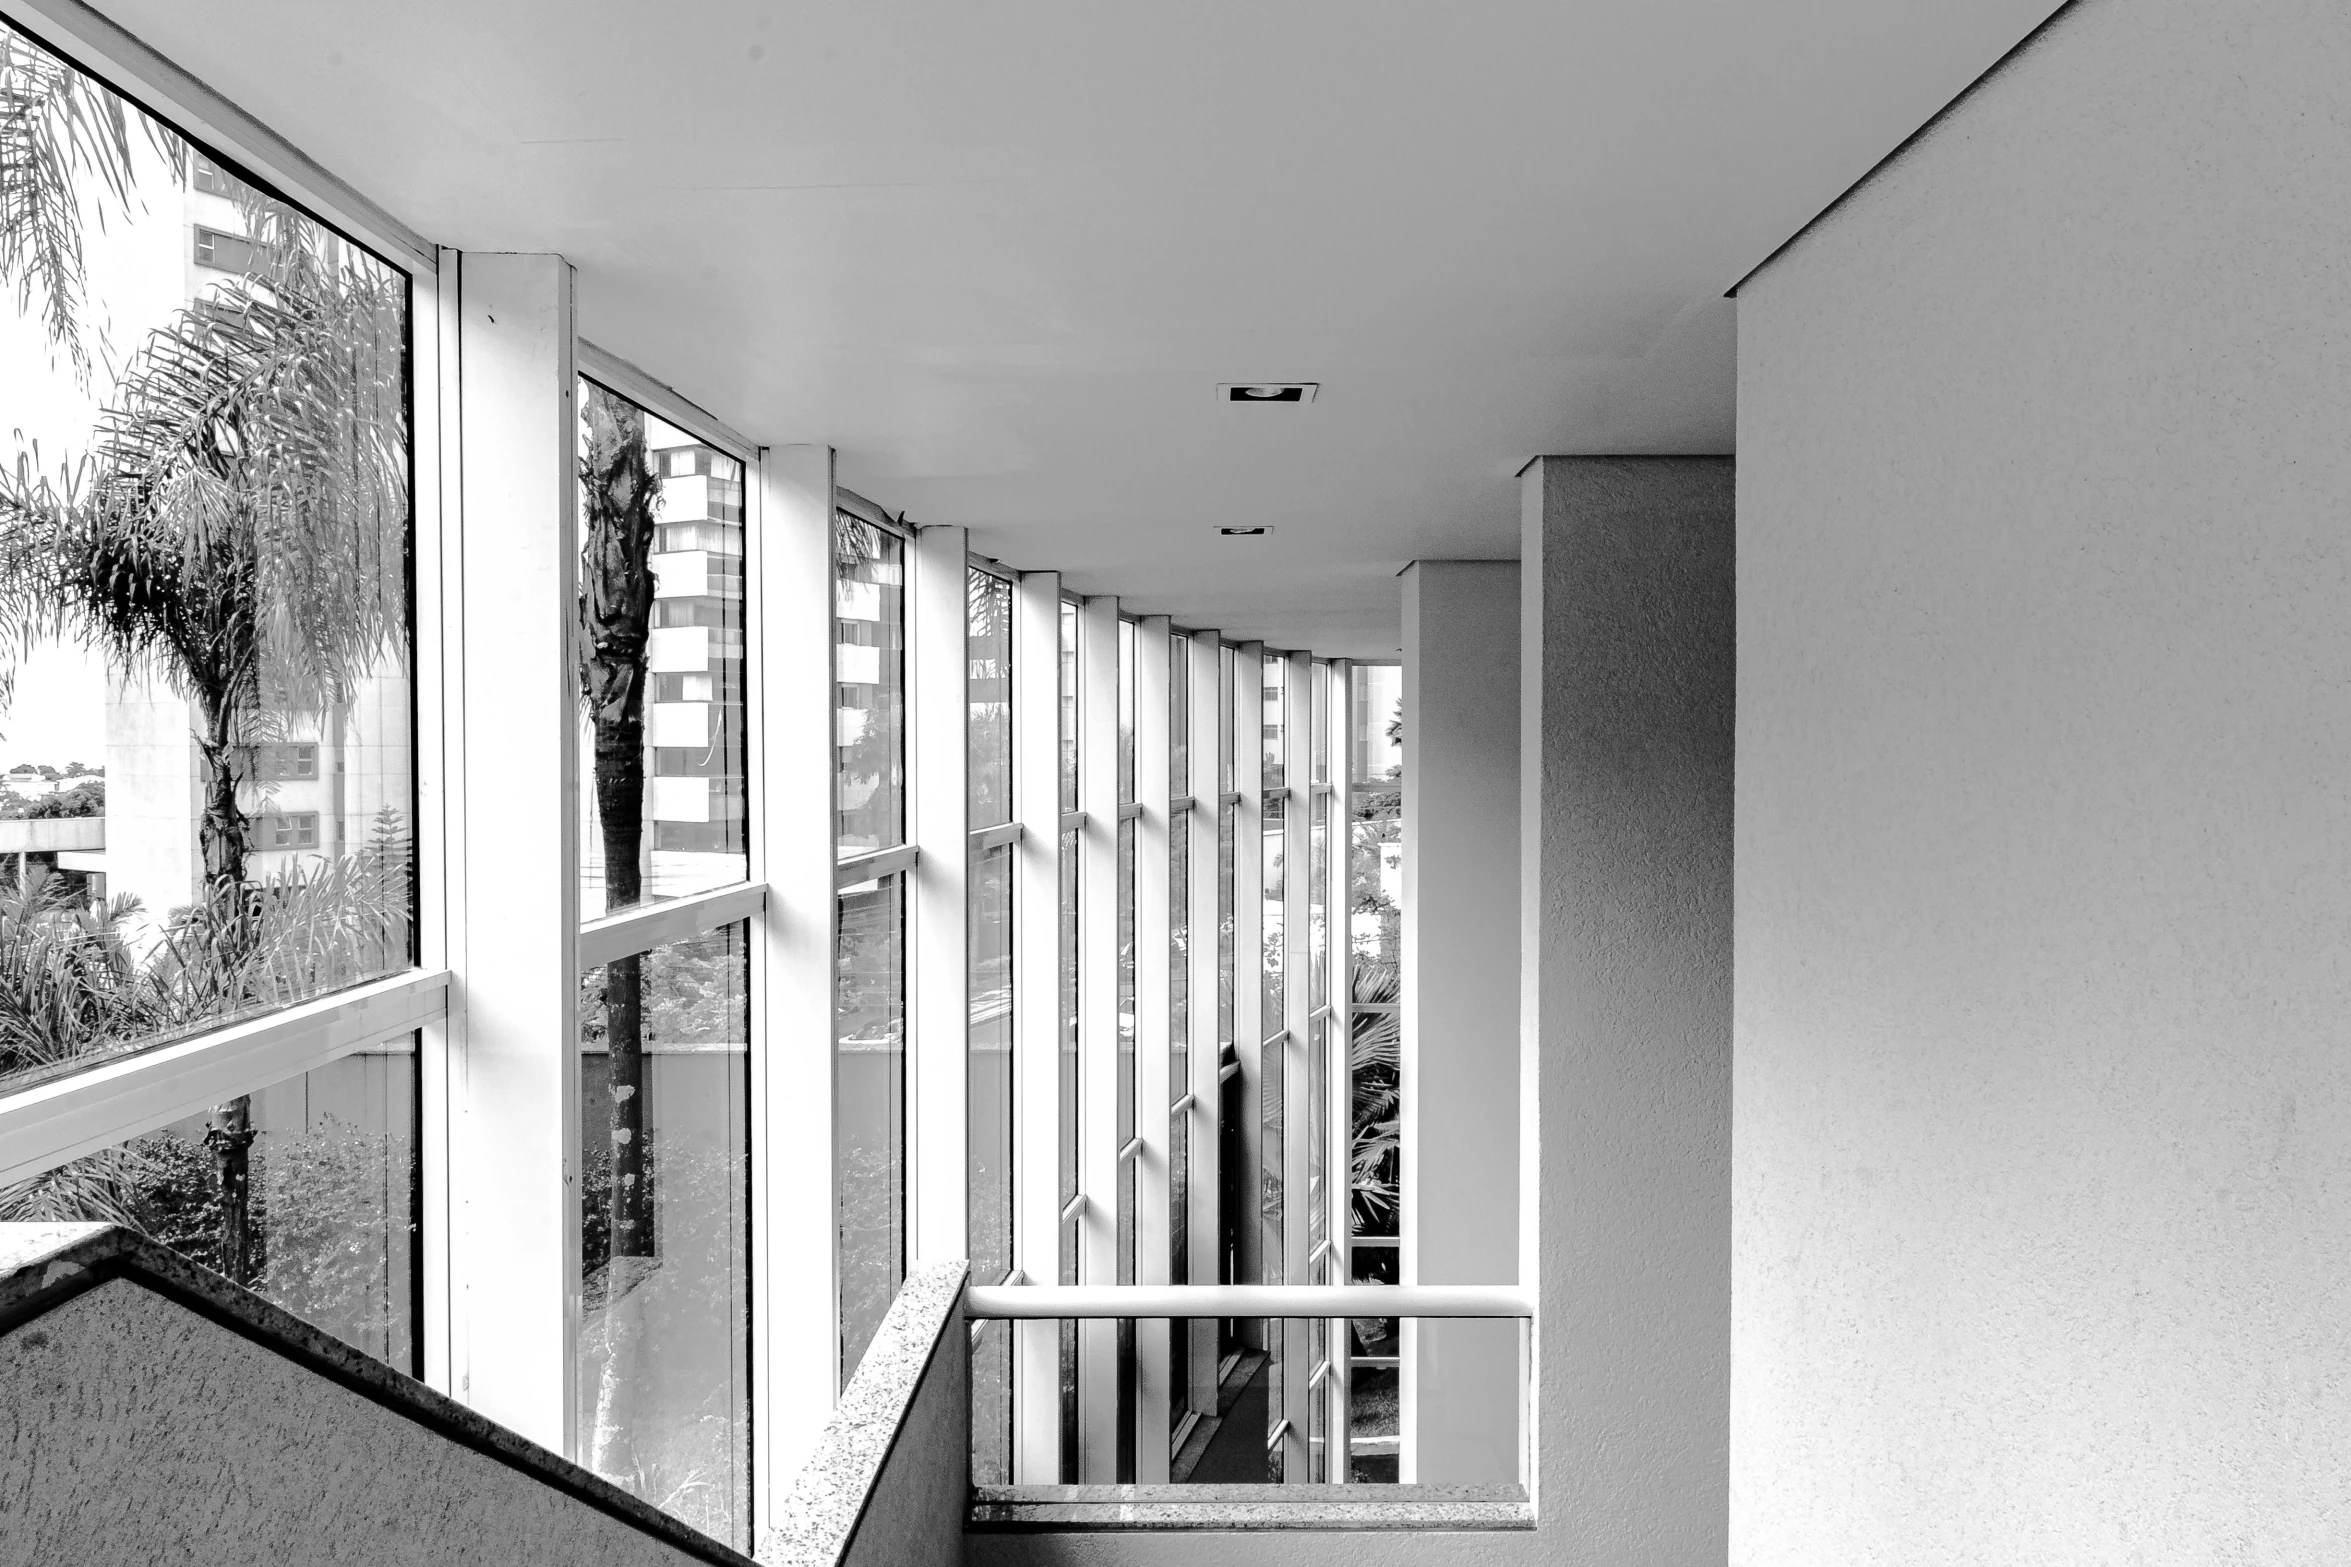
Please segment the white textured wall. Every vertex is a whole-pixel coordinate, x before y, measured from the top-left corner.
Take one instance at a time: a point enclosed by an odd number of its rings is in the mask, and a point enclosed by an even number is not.
[[[2351,348],[2351,6],[2087,0],[1741,292],[1733,1558],[1739,1564],[2328,1562],[2351,1555]]]
[[[1512,561],[1421,561],[1404,573],[1404,891],[1402,988],[1403,1281],[1409,1283],[1518,1283],[1519,1207],[1519,567]],[[1404,1480],[1426,1483],[1494,1484],[1520,1481],[1520,1333],[1492,1322],[1405,1322],[1402,1388]]]

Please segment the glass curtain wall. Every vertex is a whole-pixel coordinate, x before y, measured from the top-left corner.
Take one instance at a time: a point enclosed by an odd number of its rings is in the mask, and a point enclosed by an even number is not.
[[[574,1349],[580,1462],[723,1539],[747,1539],[749,1499],[749,938],[741,924],[619,955],[582,972],[578,1004],[581,1317]],[[575,636],[581,764],[581,916],[589,920],[746,877],[743,464],[606,387],[586,380],[578,388],[579,557]]]
[[[1170,638],[1168,707],[1170,776],[1168,784],[1169,996],[1168,1145],[1169,1283],[1190,1284],[1191,1130],[1190,1098],[1191,1006],[1191,899],[1190,676],[1191,638],[1179,633]],[[1192,1414],[1189,1322],[1175,1322],[1170,1327],[1170,1454],[1179,1447]]]
[[[906,542],[899,533],[844,509],[836,515],[833,540],[836,850],[843,869],[836,910],[835,997],[835,1125],[838,1197],[839,1383],[846,1386],[905,1275],[907,1249],[906,1050],[908,1020],[906,866],[888,863],[887,851],[905,847]]]
[[[0,101],[8,127],[0,269],[0,660],[0,1094],[16,1093],[413,968],[418,950],[413,702],[410,277],[339,231],[259,186],[99,79],[0,21]],[[416,1055],[409,1042],[371,1047],[0,1187],[0,1220],[100,1220],[131,1225],[401,1369],[417,1369]]]

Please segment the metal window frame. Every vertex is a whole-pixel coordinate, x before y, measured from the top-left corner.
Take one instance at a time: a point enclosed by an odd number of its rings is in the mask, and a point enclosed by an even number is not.
[[[969,762],[968,533],[961,527],[933,526],[917,529],[908,556],[908,839],[917,856],[908,870],[908,1127],[908,1265],[969,1257]],[[966,845],[965,852],[919,853],[924,845]]]
[[[1151,615],[1134,620],[1134,802],[1135,1106],[1133,1147],[1136,1212],[1136,1285],[1164,1285],[1170,1282],[1172,1234],[1170,1120],[1164,1109],[1171,1099],[1172,1044],[1170,814],[1172,629],[1169,616]],[[1138,1322],[1135,1332],[1134,1483],[1159,1484],[1168,1480],[1170,1408],[1170,1323]]]
[[[1058,1161],[1060,1108],[1061,831],[1024,833],[1015,853],[1014,930],[1014,1200],[1013,1251],[1016,1271],[1028,1278],[1059,1279],[1060,1202]],[[1016,578],[1013,609],[1013,795],[1015,820],[1057,824],[1060,818],[1060,578],[1056,572],[1031,572]],[[1013,1333],[1014,1481],[1021,1484],[1060,1483],[1059,1330],[1050,1322],[1017,1326]]]
[[[1079,1041],[1078,1190],[1090,1200],[1078,1220],[1080,1285],[1117,1283],[1118,1013],[1117,831],[1120,694],[1118,600],[1098,594],[1079,601],[1079,806],[1089,820],[1079,836]],[[1119,1373],[1115,1324],[1099,1321],[1079,1326],[1078,1484],[1117,1482]]]

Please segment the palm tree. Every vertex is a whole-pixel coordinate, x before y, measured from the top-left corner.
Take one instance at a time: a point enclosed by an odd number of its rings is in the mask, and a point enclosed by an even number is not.
[[[296,715],[336,708],[365,676],[397,664],[405,650],[408,496],[402,282],[280,203],[252,194],[243,201],[255,258],[251,272],[175,313],[127,364],[84,457],[51,480],[20,453],[13,477],[0,476],[0,631],[21,643],[62,635],[104,651],[119,679],[156,679],[193,708],[204,792],[198,831],[205,885],[180,937],[211,949],[210,972],[231,976],[223,1006],[266,999],[239,994],[289,888],[248,885],[249,821],[239,794],[251,780],[254,749]],[[252,1133],[246,1099],[221,1107],[214,1143],[225,1198],[222,1270],[242,1284],[253,1273],[241,1194]]]
[[[82,335],[84,201],[91,200],[102,223],[107,204],[127,215],[132,200],[133,122],[177,176],[183,145],[176,135],[88,76],[0,22],[0,282],[16,284],[20,313],[32,314],[37,300],[52,345],[65,351],[77,374],[86,379],[90,360]]]
[[[661,500],[640,410],[621,397],[589,382],[582,390],[587,445],[581,459],[582,548],[577,631],[580,686],[592,729],[593,777],[608,909],[627,908],[643,896],[640,862],[644,827],[646,706],[655,586],[650,561]],[[652,1265],[654,1242],[645,1119],[643,956],[635,955],[606,964],[601,982],[608,1083],[605,1239],[609,1248],[603,1275],[604,1364],[591,1443],[593,1466],[611,1478],[634,1475],[626,1401],[633,1393],[638,1303],[626,1299]]]

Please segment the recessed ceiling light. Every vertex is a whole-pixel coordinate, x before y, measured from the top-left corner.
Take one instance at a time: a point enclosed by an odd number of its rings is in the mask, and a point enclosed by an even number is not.
[[[1230,526],[1217,529],[1222,537],[1255,537],[1268,535],[1273,530],[1266,526]]]
[[[1254,404],[1302,404],[1314,401],[1319,388],[1319,383],[1223,383],[1218,386],[1218,400],[1229,403]]]

